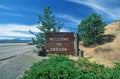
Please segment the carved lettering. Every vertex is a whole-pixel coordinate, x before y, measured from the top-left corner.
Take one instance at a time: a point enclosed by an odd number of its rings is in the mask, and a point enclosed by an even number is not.
[[[60,47],[61,45],[62,47],[62,43],[56,43],[56,45]]]
[[[55,38],[51,37],[48,39],[51,41],[69,41],[69,38],[68,37],[64,38],[63,37],[59,38]]]
[[[67,51],[69,49],[65,48],[50,48],[51,53],[53,51]]]

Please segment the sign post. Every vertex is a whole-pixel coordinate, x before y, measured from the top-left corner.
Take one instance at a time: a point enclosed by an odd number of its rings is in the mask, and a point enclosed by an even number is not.
[[[74,33],[64,32],[60,32],[54,33],[48,32],[50,33],[46,33],[46,51],[49,53],[63,54],[72,55],[74,51]]]
[[[75,44],[73,45],[75,45],[74,50],[75,48],[75,56],[78,56],[79,52],[79,40],[78,33],[75,33],[75,42],[74,40]]]

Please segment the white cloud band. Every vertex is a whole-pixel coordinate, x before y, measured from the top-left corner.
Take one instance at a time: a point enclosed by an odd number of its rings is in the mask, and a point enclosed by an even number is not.
[[[36,27],[36,25],[30,25],[32,26],[26,25],[12,24],[0,24],[0,39],[6,38],[10,38],[11,40],[11,37],[27,37],[25,38],[30,37],[28,38],[33,37],[35,36],[31,34],[30,35],[29,30],[30,30],[34,32],[39,32],[39,31]],[[29,32],[27,33],[23,33],[25,32]],[[24,32],[22,33],[23,30]],[[19,32],[20,30],[21,32]],[[17,31],[18,31],[18,32],[17,33]]]
[[[29,29],[30,30],[33,32],[40,32],[39,29],[36,28],[37,25],[33,25],[29,26],[31,25],[27,25],[13,24],[0,24],[0,39],[14,39],[14,37],[18,37],[22,39],[23,38],[30,38],[35,37],[33,34],[29,33]],[[59,31],[63,32],[67,32],[70,30],[68,29],[63,28]]]
[[[117,20],[120,19],[120,6],[119,7],[120,4],[120,2],[119,0],[108,0],[110,1],[106,0],[65,0],[68,1],[76,3],[85,5],[90,7],[97,12],[104,15],[104,17],[108,16],[106,17],[113,20]],[[118,6],[115,4],[119,4]]]

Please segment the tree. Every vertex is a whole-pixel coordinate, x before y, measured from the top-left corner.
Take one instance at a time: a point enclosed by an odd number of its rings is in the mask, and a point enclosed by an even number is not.
[[[53,15],[52,11],[51,11],[49,6],[45,6],[44,8],[44,12],[43,16],[39,16],[41,15],[37,16],[39,17],[39,23],[38,21],[39,25],[37,27],[40,31],[40,32],[36,34],[31,31],[29,32],[35,35],[36,37],[37,38],[32,38],[33,45],[34,43],[38,49],[39,48],[44,45],[45,47],[45,33],[48,32],[59,32],[61,29],[63,25],[64,24],[59,21],[56,21],[55,19],[55,15]]]
[[[84,42],[82,43],[86,46],[92,45],[97,43],[100,44],[102,43],[101,35],[104,33],[105,28],[104,28],[106,25],[106,23],[102,21],[101,16],[96,14],[93,14],[89,16],[85,19],[81,21],[81,22],[78,26],[78,31],[80,40]]]

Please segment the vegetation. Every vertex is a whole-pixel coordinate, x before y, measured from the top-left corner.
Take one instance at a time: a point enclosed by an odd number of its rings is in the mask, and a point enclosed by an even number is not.
[[[101,16],[96,14],[93,14],[89,16],[85,19],[81,21],[81,22],[78,26],[78,30],[79,36],[81,41],[83,41],[83,44],[86,46],[93,45],[97,43],[100,44],[102,43],[101,35],[104,33],[105,28],[104,28],[106,25],[106,23],[102,21]]]
[[[43,60],[39,62],[34,64],[28,71],[26,71],[24,75],[21,79],[120,79],[120,63],[116,63],[114,67],[115,68],[110,68],[103,66],[105,65],[100,65],[95,63],[91,63],[86,59],[80,59],[76,61],[71,60],[67,57],[62,55],[63,56],[54,56],[46,60]]]
[[[118,27],[117,31],[120,31],[120,21]]]
[[[32,38],[33,44],[35,44],[37,48],[39,48],[44,45],[45,45],[45,33],[48,32],[59,32],[63,25],[64,24],[59,21],[56,21],[55,19],[55,15],[53,15],[52,11],[51,11],[49,6],[45,6],[47,7],[44,7],[44,15],[42,16],[39,15],[39,23],[38,21],[39,25],[37,27],[40,31],[40,32],[36,34],[31,31],[30,32],[36,36],[35,40],[34,38]]]
[[[97,52],[101,53],[100,52],[104,53],[105,52],[109,52],[113,51],[113,48],[109,46],[105,46],[107,47],[98,47],[94,49],[94,52],[99,53]]]

